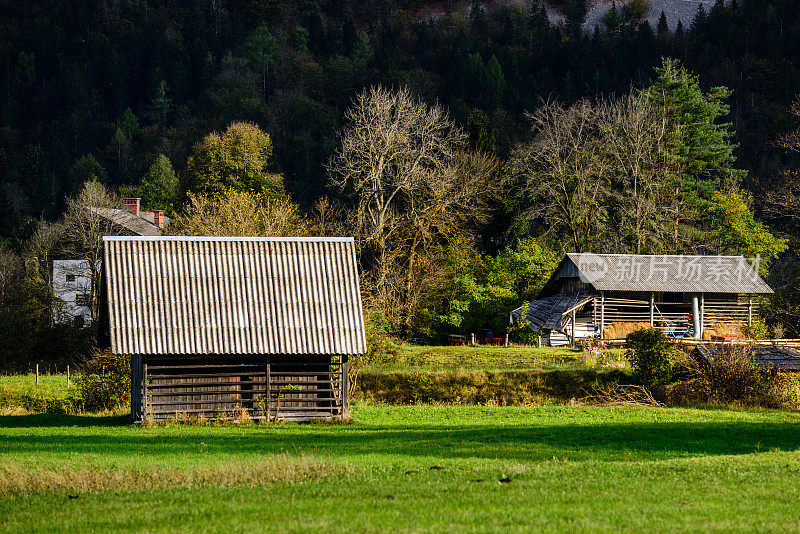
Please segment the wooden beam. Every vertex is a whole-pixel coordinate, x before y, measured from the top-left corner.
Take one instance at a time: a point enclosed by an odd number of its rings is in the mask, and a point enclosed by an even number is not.
[[[704,293],[701,293],[700,298],[700,316],[699,327],[700,331],[698,336],[701,340],[703,337],[704,330],[705,312],[705,304]]]
[[[654,327],[654,309],[655,307],[654,294],[652,291],[650,294],[649,312],[650,314],[649,318],[650,328]]]
[[[576,330],[576,311],[573,307],[573,309],[571,313],[571,346],[574,347],[576,346],[575,338]]]
[[[342,356],[342,377],[341,381],[342,387],[341,399],[342,405],[342,418],[347,419],[349,416],[349,379],[348,370],[349,364],[347,356]]]
[[[600,338],[604,340],[604,335],[605,313],[605,294],[604,290],[601,294],[600,317]]]
[[[142,355],[142,400],[141,404],[142,410],[142,419],[143,423],[147,418],[148,404],[147,400],[148,394],[148,389],[147,384],[148,380],[147,357],[148,356]]]
[[[752,314],[753,308],[752,295],[748,294],[748,327],[752,327]]]

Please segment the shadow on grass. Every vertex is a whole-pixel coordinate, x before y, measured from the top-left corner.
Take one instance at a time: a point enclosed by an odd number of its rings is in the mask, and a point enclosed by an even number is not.
[[[431,458],[454,459],[469,458],[526,462],[552,459],[620,461],[665,459],[685,456],[737,455],[774,450],[793,451],[800,449],[800,425],[784,422],[771,423],[749,422],[667,422],[597,423],[538,425],[404,425],[401,420],[395,425],[309,426],[291,425],[240,427],[180,427],[145,429],[110,429],[103,431],[96,427],[121,424],[126,421],[124,417],[26,416],[22,417],[0,417],[0,427],[51,426],[40,433],[8,432],[0,439],[0,453],[95,453],[100,450],[109,455],[146,454],[155,460],[173,457],[187,459],[197,454],[247,458],[286,452],[348,458],[370,455],[384,455],[398,459],[427,461]],[[63,429],[67,426],[93,427],[85,431]]]
[[[45,427],[103,427],[129,425],[131,424],[131,418],[127,415],[75,415],[53,414],[30,414],[32,415],[8,416],[0,416],[0,428],[22,428]]]

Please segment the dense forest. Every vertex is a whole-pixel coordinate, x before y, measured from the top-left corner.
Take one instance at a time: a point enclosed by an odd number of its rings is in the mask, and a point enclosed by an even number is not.
[[[180,184],[175,194],[152,199],[149,206],[178,214],[187,204],[183,229],[191,224],[202,154],[198,150],[210,134],[244,121],[265,134],[272,154],[264,171],[283,178],[278,186],[320,232],[320,199],[335,212],[354,208],[359,193],[343,138],[356,130],[358,108],[397,98],[444,113],[454,156],[441,167],[487,179],[469,186],[493,191],[482,205],[452,206],[446,217],[473,219],[468,232],[444,233],[441,220],[403,238],[414,243],[403,256],[406,295],[389,297],[379,291],[389,268],[374,268],[377,308],[399,310],[391,301],[399,298],[408,309],[386,319],[389,329],[404,335],[431,335],[482,327],[502,328],[509,304],[528,297],[562,251],[579,249],[612,252],[700,251],[767,255],[777,294],[768,319],[794,333],[797,321],[799,263],[792,246],[800,236],[800,186],[796,179],[798,139],[795,99],[800,90],[800,2],[789,0],[722,0],[671,30],[664,19],[654,28],[646,20],[647,1],[610,5],[602,26],[585,28],[586,0],[567,2],[564,23],[551,24],[540,0],[521,2],[327,1],[247,0],[185,1],[2,1],[0,19],[0,234],[8,250],[21,255],[32,237],[61,218],[86,181],[98,181],[111,191],[137,194],[156,175],[173,173]],[[582,207],[607,218],[580,222],[592,228],[581,238],[552,204],[530,213],[544,198],[540,155],[548,149],[546,132],[585,122],[597,132],[580,143],[606,145],[615,139],[605,125],[650,114],[648,105],[674,110],[683,97],[687,112],[706,124],[683,148],[664,143],[688,162],[677,175],[694,179],[677,210],[689,209],[688,222],[664,219],[659,228],[620,238],[616,230],[625,212],[622,178],[610,176],[598,204]],[[410,274],[433,250],[445,275],[425,286]],[[373,242],[362,250],[365,264],[377,264],[386,252]],[[472,255],[451,252],[453,245],[468,240]],[[717,225],[732,228],[743,244],[717,232]],[[427,243],[434,233],[433,244],[417,257],[417,239]],[[649,204],[653,213],[671,213],[654,200]],[[714,155],[700,154],[702,142],[715,147]],[[412,285],[430,293],[410,296]],[[677,228],[692,224],[691,234]]]

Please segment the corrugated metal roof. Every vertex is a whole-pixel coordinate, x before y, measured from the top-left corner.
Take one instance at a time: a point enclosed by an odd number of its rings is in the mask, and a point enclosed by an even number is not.
[[[787,371],[800,371],[800,351],[794,348],[777,346],[761,345],[756,345],[748,348],[744,348],[740,346],[736,347],[731,345],[701,345],[696,347],[693,352],[697,356],[701,358],[704,362],[710,365],[718,358],[725,355],[731,351],[740,350],[745,350],[750,351],[754,361],[758,366],[764,369],[773,369]]]
[[[355,250],[352,238],[237,238],[201,237],[105,237],[104,242],[105,275],[107,279],[107,299],[112,352],[123,354],[360,354],[366,352],[366,346]]]
[[[556,272],[556,277],[578,277],[597,291],[666,292],[752,294],[772,294],[772,290],[758,274],[751,264],[743,256],[662,255],[601,254],[583,253],[569,253]]]
[[[143,211],[138,214],[125,209],[108,208],[90,207],[89,209],[136,235],[143,236],[156,236],[160,235],[160,228],[155,225],[154,212]],[[169,225],[169,218],[164,217],[164,223]]]
[[[528,326],[534,331],[547,330],[560,330],[564,314],[576,306],[589,301],[593,297],[584,292],[576,292],[574,293],[562,293],[549,297],[532,301],[512,311],[511,318],[521,321],[526,321]]]

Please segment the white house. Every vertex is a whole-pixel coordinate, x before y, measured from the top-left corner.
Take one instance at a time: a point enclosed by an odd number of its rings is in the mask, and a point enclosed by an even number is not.
[[[54,311],[54,320],[59,323],[73,322],[78,326],[85,326],[91,324],[91,310],[92,296],[91,292],[92,276],[89,261],[84,259],[55,259],[53,263],[53,274],[52,281],[54,294],[64,303]]]
[[[88,259],[61,258],[52,260],[52,285],[55,296],[64,302],[53,310],[53,321],[60,323],[73,323],[80,327],[91,324],[92,301],[96,296],[92,294],[92,281],[93,275]],[[159,236],[161,231],[169,222],[163,211],[140,211],[140,198],[124,198],[123,209],[90,207],[88,209],[112,223],[108,225],[109,234],[133,236]],[[96,272],[99,276],[99,265]]]

